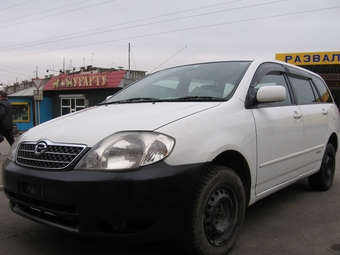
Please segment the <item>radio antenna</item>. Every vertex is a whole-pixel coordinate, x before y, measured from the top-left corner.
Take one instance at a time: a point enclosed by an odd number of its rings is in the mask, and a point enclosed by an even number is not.
[[[188,47],[186,46],[179,51],[163,62],[155,68],[149,73],[151,73],[159,67],[165,63],[178,54],[186,48]]]

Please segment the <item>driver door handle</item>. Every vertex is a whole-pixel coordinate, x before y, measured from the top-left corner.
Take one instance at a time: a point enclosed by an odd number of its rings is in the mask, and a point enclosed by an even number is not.
[[[294,111],[293,117],[296,119],[300,119],[302,117],[302,113],[297,111]]]

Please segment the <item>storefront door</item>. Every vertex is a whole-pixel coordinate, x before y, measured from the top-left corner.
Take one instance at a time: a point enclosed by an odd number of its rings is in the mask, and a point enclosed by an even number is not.
[[[60,102],[61,108],[61,115],[64,115],[81,110],[85,108],[86,106],[86,100],[84,95],[60,95],[61,104]]]

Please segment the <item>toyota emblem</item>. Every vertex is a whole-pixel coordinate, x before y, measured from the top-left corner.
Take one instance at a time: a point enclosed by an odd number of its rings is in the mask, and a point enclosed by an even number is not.
[[[44,142],[39,142],[35,147],[34,152],[36,156],[40,156],[40,155],[44,154],[47,148],[47,144]]]

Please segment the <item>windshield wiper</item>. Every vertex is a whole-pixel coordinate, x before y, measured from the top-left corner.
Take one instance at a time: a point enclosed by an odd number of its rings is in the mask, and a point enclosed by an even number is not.
[[[224,99],[219,97],[205,96],[187,96],[185,97],[172,99],[175,101],[223,101]]]
[[[187,101],[223,101],[224,99],[219,97],[203,96],[185,96],[187,97],[175,98],[159,99],[159,98],[139,97],[132,98],[116,101],[106,102],[100,103],[100,105],[115,104],[125,103],[144,102],[160,102]]]
[[[160,101],[162,100],[157,98],[141,97],[134,97],[136,98],[131,98],[117,101],[105,102],[100,104],[108,104],[125,103],[142,102],[151,102]]]
[[[129,102],[144,101],[159,101],[159,99],[158,98],[142,97],[134,97],[136,98],[132,98],[124,100],[118,101],[121,102]]]

